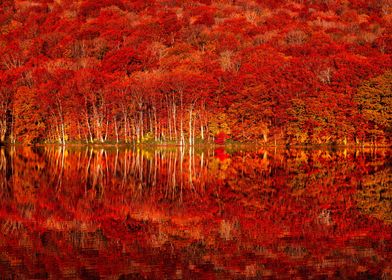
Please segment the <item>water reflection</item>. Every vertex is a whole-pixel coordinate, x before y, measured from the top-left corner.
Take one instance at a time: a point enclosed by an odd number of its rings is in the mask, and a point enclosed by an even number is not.
[[[392,218],[391,209],[392,193],[391,150],[257,150],[196,149],[192,148],[140,149],[35,147],[18,147],[0,150],[0,279],[22,278],[139,279],[170,279],[211,278],[215,279],[323,277],[367,279],[392,277]]]

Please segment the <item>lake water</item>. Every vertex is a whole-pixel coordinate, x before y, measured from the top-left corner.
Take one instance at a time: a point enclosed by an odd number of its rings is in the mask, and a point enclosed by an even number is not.
[[[0,279],[265,279],[325,278],[350,279],[392,279],[392,171],[391,150],[265,149],[257,150],[247,149],[241,150],[178,148],[161,149],[26,147],[17,146],[6,149],[0,147]]]

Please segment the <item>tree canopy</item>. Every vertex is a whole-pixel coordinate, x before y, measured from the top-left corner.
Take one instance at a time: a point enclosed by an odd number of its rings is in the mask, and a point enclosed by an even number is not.
[[[391,1],[329,0],[234,1],[230,0],[192,1],[160,1],[116,0],[94,1],[17,1],[7,0],[0,3],[0,142],[20,142],[27,143],[112,142],[137,143],[149,141],[181,144],[213,141],[219,135],[226,134],[225,138],[243,142],[294,144],[389,144],[391,139],[390,83],[392,62],[391,57]]]

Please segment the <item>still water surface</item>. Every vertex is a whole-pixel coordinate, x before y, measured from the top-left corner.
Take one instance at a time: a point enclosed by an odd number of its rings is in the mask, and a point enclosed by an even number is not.
[[[39,147],[0,148],[0,279],[263,279],[326,278],[349,279],[392,279],[392,185],[391,150],[276,150],[272,149],[252,150],[239,150],[178,148],[166,149],[119,149]]]

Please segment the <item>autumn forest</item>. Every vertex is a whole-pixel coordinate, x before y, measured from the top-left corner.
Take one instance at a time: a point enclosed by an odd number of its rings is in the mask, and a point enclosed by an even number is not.
[[[3,0],[0,4],[0,143],[169,143],[181,145],[204,143],[245,142],[286,145],[297,144],[370,145],[389,145],[392,134],[392,73],[391,69],[392,35],[392,2],[388,0],[190,0],[90,0],[86,1],[54,0],[21,1]]]
[[[392,280],[392,0],[4,0],[0,0],[0,279],[375,279]]]

